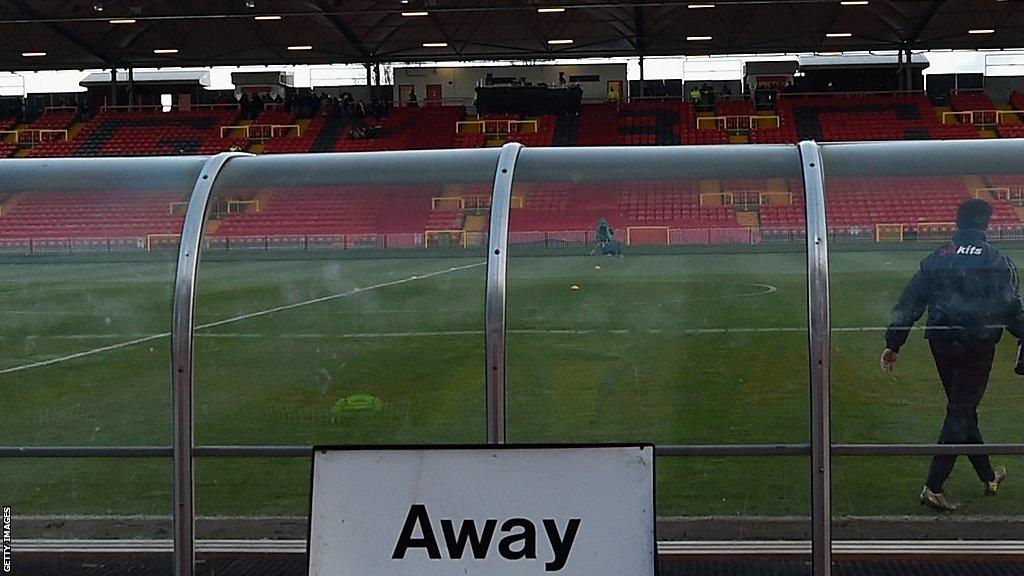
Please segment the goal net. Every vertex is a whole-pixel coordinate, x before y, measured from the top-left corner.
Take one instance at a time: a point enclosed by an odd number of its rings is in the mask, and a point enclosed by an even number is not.
[[[975,189],[973,194],[974,198],[980,198],[986,200],[994,199],[997,200],[1006,200],[1017,206],[1024,205],[1024,187],[1016,186],[1012,187],[1004,187],[982,188]]]
[[[729,206],[734,205],[734,194],[726,192],[717,192],[713,193],[701,193],[699,198],[701,207]]]
[[[432,206],[432,210],[460,210],[465,208],[465,201],[463,197],[457,196],[453,196],[449,197],[434,197],[431,202]]]
[[[918,240],[940,240],[947,239],[956,229],[956,222],[920,222],[917,226],[917,236]]]
[[[226,208],[228,213],[233,213],[252,212],[259,213],[261,209],[260,202],[257,200],[240,200],[234,199],[232,200],[228,200]]]
[[[168,249],[177,249],[181,240],[181,234],[151,234],[146,236],[146,249],[151,252],[155,250]]]
[[[459,247],[466,248],[468,245],[468,234],[463,230],[424,230],[423,244],[424,248],[453,247]]]
[[[902,241],[904,237],[904,224],[883,223],[876,224],[875,235],[876,242],[891,242]]]
[[[788,192],[764,192],[759,194],[759,205],[765,206],[769,206],[792,205],[792,193]]]
[[[659,245],[666,245],[670,244],[669,233],[669,227],[665,226],[642,226],[638,227],[628,227],[626,231],[626,245],[650,244]]]

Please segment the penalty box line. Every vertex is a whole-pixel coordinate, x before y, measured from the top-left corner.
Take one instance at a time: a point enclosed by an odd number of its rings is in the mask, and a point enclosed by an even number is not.
[[[454,267],[405,278],[352,289],[348,291],[258,311],[195,326],[195,330],[202,330],[301,307],[356,295],[365,292],[452,273],[485,265],[486,261],[472,264]],[[0,369],[0,375],[14,373],[26,370],[53,365],[97,354],[132,346],[170,336],[169,331],[131,340],[42,361],[25,364],[4,369]]]

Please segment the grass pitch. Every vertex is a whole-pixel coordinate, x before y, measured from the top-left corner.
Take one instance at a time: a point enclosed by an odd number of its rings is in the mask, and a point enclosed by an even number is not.
[[[628,255],[622,259],[553,252],[510,259],[508,296],[509,426],[513,442],[802,443],[809,440],[805,254],[785,252]],[[477,443],[484,441],[483,256],[373,258],[208,259],[202,266],[197,313],[195,402],[198,445]],[[171,440],[169,326],[173,264],[165,260],[66,262],[30,259],[0,263],[0,417],[5,445],[169,445]],[[836,443],[934,442],[944,414],[944,399],[921,332],[913,334],[893,375],[880,373],[877,362],[889,309],[927,249],[918,251],[834,252],[831,262],[833,299],[833,435]],[[18,514],[170,514],[170,462],[162,459],[0,459],[0,499]],[[807,458],[662,458],[658,464],[658,508],[661,515],[807,515],[809,498]],[[302,515],[308,506],[308,462],[301,459],[201,459],[197,465],[198,512],[205,515]],[[928,458],[837,458],[834,464],[834,511],[836,515],[922,514],[915,498],[927,470]],[[1020,441],[1024,383],[1010,371],[1015,345],[1009,337],[1001,344],[981,416],[983,432],[990,443]],[[1024,460],[998,457],[1012,472],[998,498],[985,498],[966,461],[959,462],[948,489],[969,514],[1023,514]]]

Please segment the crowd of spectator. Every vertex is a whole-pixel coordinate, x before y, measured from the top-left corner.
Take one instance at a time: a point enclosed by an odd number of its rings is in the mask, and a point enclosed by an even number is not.
[[[381,120],[386,116],[389,104],[384,98],[374,98],[368,103],[361,99],[356,99],[351,92],[344,92],[338,95],[321,92],[318,96],[311,88],[287,92],[285,96],[255,93],[251,95],[242,93],[237,100],[243,119],[255,120],[263,110],[269,107],[276,107],[284,110],[299,118],[310,118],[317,115],[325,117],[348,119],[372,119]]]

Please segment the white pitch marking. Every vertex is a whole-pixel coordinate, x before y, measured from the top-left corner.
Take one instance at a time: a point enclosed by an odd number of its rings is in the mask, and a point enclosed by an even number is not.
[[[415,280],[424,279],[467,269],[483,266],[484,262],[472,264],[437,271],[398,280],[380,283],[318,298],[263,310],[196,326],[195,331],[210,328],[300,307],[355,295],[368,291],[407,283]],[[25,364],[4,369],[0,369],[0,375],[18,372],[34,368],[48,366],[108,351],[115,350],[150,341],[170,336],[170,332],[163,332],[119,343],[84,351],[47,360]]]

